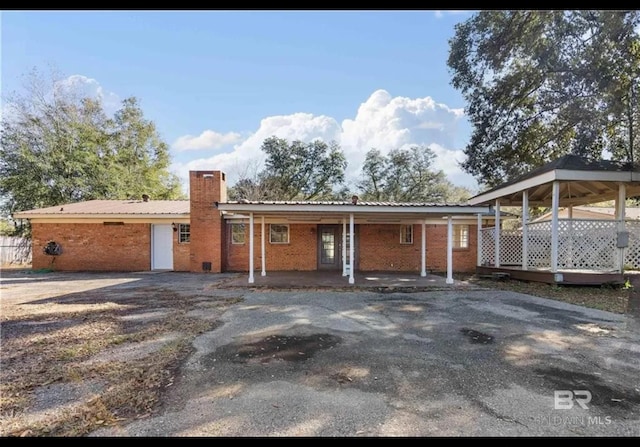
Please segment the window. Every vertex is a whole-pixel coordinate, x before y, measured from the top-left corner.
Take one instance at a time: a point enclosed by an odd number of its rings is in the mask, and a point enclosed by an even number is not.
[[[453,248],[460,249],[465,249],[469,248],[469,226],[461,224],[453,224]]]
[[[400,244],[413,244],[413,225],[401,225],[400,228]]]
[[[232,244],[245,244],[245,225],[242,223],[231,223],[231,240]]]
[[[189,243],[190,241],[190,224],[179,224],[179,231],[178,235],[179,239],[179,243]]]
[[[275,244],[285,244],[289,243],[289,225],[277,224],[270,224],[270,243]]]

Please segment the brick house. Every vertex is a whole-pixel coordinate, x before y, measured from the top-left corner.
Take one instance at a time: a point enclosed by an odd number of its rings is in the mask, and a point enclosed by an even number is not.
[[[32,227],[33,269],[125,271],[164,270],[200,272],[249,271],[249,282],[253,282],[255,270],[264,276],[269,271],[296,271],[333,270],[353,281],[355,271],[384,271],[415,272],[424,276],[427,271],[447,272],[448,282],[452,282],[452,272],[473,272],[477,264],[477,228],[494,222],[495,216],[487,205],[413,203],[361,202],[357,198],[344,202],[227,201],[226,175],[220,171],[190,171],[190,200],[164,201],[145,198],[141,200],[95,200],[21,212],[14,215],[14,219],[30,219]],[[61,247],[58,255],[45,254],[43,249],[50,241]]]

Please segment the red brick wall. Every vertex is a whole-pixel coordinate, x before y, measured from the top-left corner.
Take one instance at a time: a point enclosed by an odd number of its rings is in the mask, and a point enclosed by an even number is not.
[[[447,268],[447,225],[427,225],[427,268],[432,271],[441,272],[446,272]],[[476,267],[477,255],[477,225],[469,225],[469,249],[453,249],[453,272],[474,272]]]
[[[265,224],[266,271],[317,270],[317,226],[313,224],[290,224],[289,229],[289,244],[270,244],[269,239],[269,224]],[[245,245],[231,244],[231,224],[227,223],[226,228],[226,270],[231,271],[248,271],[249,265],[249,225],[245,224]],[[261,228],[259,218],[254,222],[254,270],[261,271]]]
[[[359,268],[363,271],[370,271],[374,270],[387,271],[420,271],[421,259],[421,232],[420,225],[413,225],[414,244],[400,244],[400,224],[361,224],[359,228]]]
[[[413,244],[400,244],[400,224],[380,225],[370,225],[364,224],[359,226],[359,268],[363,271],[379,270],[384,271],[414,271],[419,272],[421,267],[421,224],[413,225]],[[439,272],[446,271],[447,263],[447,225],[426,225],[426,265],[428,270]],[[453,249],[453,271],[458,272],[475,272],[477,235],[475,225],[469,225],[469,249]]]
[[[106,225],[94,223],[84,224],[72,223],[32,223],[33,269],[52,268],[56,270],[81,271],[93,270],[100,271],[142,271],[150,269],[150,224],[140,224]],[[55,257],[55,262],[51,264],[53,256],[45,255],[41,249],[51,240],[61,244],[62,254]]]
[[[226,182],[222,171],[190,171],[190,211],[191,233],[190,254],[190,270],[194,272],[202,272],[202,262],[211,262],[211,272],[221,272],[223,265],[222,261],[223,253],[223,225],[220,211],[214,207],[214,202],[226,202]]]
[[[173,235],[173,267],[174,271],[190,271],[190,257],[191,243],[179,243],[179,232],[174,230]]]

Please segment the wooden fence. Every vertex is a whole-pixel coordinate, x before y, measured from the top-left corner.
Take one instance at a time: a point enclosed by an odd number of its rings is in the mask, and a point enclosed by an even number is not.
[[[0,265],[23,265],[31,263],[31,239],[16,237],[0,236]]]

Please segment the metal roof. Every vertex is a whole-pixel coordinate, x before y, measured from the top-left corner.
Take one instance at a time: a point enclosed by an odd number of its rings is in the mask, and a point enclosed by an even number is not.
[[[503,205],[521,206],[522,202],[522,191],[529,191],[529,206],[549,206],[551,202],[551,190],[553,181],[563,182],[560,188],[559,197],[561,206],[592,204],[614,199],[618,196],[618,184],[625,183],[627,197],[633,197],[640,194],[640,167],[628,163],[624,163],[608,160],[591,160],[573,154],[569,154],[513,179],[470,198],[469,203],[473,204],[490,203],[494,200],[500,199]]]
[[[224,204],[257,205],[315,205],[320,206],[324,205],[361,206],[407,207],[453,207],[451,206],[467,207],[471,205],[464,203],[447,203],[425,202],[387,202],[365,201],[358,201],[355,205],[350,201],[282,201],[251,200],[241,200],[237,201],[230,201],[224,202]]]
[[[151,215],[159,217],[166,215],[183,215],[188,216],[190,211],[190,202],[187,200],[150,200],[146,202],[142,200],[90,200],[82,202],[72,203],[30,210],[14,213],[14,218],[30,218],[38,216],[57,216],[62,217],[80,215],[93,216],[116,215]]]

